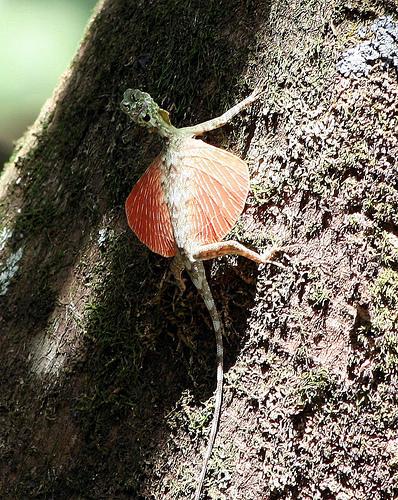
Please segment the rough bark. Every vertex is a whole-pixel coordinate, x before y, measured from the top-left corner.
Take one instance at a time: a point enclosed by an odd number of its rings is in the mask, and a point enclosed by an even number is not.
[[[391,498],[398,494],[397,376],[398,362],[397,315],[398,297],[397,73],[376,63],[367,77],[342,76],[335,67],[344,50],[359,43],[357,27],[368,26],[381,15],[397,13],[393,2],[304,1],[176,0],[142,1],[106,0],[99,7],[73,63],[34,126],[20,142],[0,181],[0,254],[2,265],[0,285],[0,497],[5,498],[190,498],[193,493],[212,412],[212,393],[215,383],[215,347],[208,313],[190,284],[182,296],[167,271],[168,262],[145,249],[127,229],[122,205],[133,184],[160,149],[159,140],[132,126],[117,106],[126,87],[145,89],[169,111],[176,126],[192,124],[219,115],[263,80],[268,91],[252,111],[206,139],[247,158],[254,182],[247,207],[232,236],[260,250],[275,242],[298,245],[284,268],[257,267],[238,259],[225,258],[207,267],[215,297],[226,326],[226,387],[220,430],[205,484],[210,499]]]

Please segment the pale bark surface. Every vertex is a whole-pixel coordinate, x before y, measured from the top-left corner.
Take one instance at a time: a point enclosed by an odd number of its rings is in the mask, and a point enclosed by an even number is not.
[[[367,76],[342,76],[335,67],[345,50],[362,42],[357,31],[386,13],[398,17],[394,2],[304,0],[146,1],[108,0],[102,4],[69,71],[31,131],[23,139],[0,181],[0,498],[90,498],[179,499],[192,497],[211,419],[215,376],[215,346],[208,313],[190,283],[183,296],[167,272],[169,261],[149,252],[127,229],[123,206],[130,189],[160,148],[159,140],[132,125],[118,107],[126,87],[145,89],[170,113],[175,126],[189,125],[217,116],[248,94],[262,78],[268,90],[254,108],[225,128],[208,135],[206,140],[242,156],[249,162],[253,183],[246,210],[230,236],[261,251],[272,243],[299,245],[282,270],[226,257],[207,266],[211,286],[226,327],[226,389],[219,433],[206,480],[208,496],[214,499],[388,499],[398,495],[398,403],[397,398],[398,350],[397,327],[398,289],[397,72],[376,62]]]

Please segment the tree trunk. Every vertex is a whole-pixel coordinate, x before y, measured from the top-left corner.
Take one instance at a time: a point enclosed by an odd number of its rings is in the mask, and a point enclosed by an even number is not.
[[[396,13],[394,2],[326,0],[234,0],[146,1],[106,0],[100,4],[73,63],[33,127],[20,142],[1,179],[0,274],[0,498],[96,498],[173,499],[192,498],[211,419],[215,381],[215,343],[207,311],[190,283],[182,295],[168,273],[168,262],[143,246],[126,226],[123,204],[132,186],[161,148],[159,140],[134,126],[118,107],[127,87],[145,90],[170,113],[175,126],[190,125],[218,115],[247,95],[261,80],[266,90],[259,102],[231,125],[207,135],[206,140],[244,157],[250,165],[253,187],[244,213],[231,236],[260,251],[273,244],[296,245],[280,267],[255,265],[240,259],[224,258],[207,266],[210,284],[226,327],[226,385],[220,426],[205,485],[209,499],[388,499],[398,495],[397,375],[398,371],[398,188],[397,175],[398,85],[393,59],[386,57],[362,61],[370,72],[352,71],[346,50],[376,37],[375,19]]]

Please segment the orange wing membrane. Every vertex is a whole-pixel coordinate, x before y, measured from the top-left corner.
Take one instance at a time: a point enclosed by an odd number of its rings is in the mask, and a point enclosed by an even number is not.
[[[191,226],[191,241],[201,244],[207,244],[220,241],[230,230],[242,213],[249,190],[249,174],[247,164],[236,156],[222,149],[214,147],[200,140],[190,139],[183,143],[183,167],[192,169],[191,186],[190,218]]]
[[[126,200],[125,207],[128,223],[130,227],[141,241],[154,252],[166,257],[170,257],[176,254],[175,242],[169,212],[165,202],[164,195],[161,183],[161,159],[159,155],[152,163],[138,181],[134,187]]]

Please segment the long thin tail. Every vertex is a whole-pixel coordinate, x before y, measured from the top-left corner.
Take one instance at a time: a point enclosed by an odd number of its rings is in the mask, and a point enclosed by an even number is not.
[[[201,493],[207,469],[208,462],[211,455],[217,431],[220,416],[222,401],[223,379],[223,326],[207,281],[204,267],[202,262],[195,262],[188,271],[192,280],[202,297],[205,303],[211,317],[215,333],[217,354],[217,382],[215,396],[215,406],[208,444],[205,455],[199,480],[195,494],[195,500],[200,500]]]

